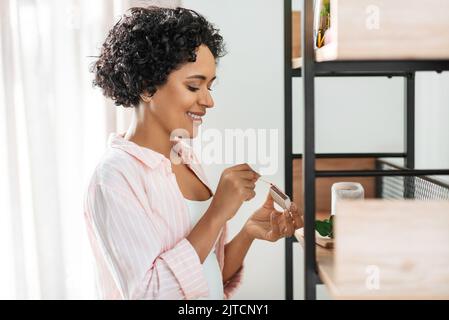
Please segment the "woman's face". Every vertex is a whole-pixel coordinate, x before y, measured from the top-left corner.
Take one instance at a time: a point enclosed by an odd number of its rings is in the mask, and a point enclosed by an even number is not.
[[[166,83],[157,90],[152,99],[150,105],[150,114],[155,118],[170,135],[177,129],[183,129],[188,132],[190,139],[196,137],[198,127],[202,122],[208,108],[213,107],[214,102],[210,93],[210,89],[215,78],[216,65],[214,57],[207,46],[201,45],[197,51],[197,58],[195,62],[185,64],[179,69],[174,71],[169,75]]]

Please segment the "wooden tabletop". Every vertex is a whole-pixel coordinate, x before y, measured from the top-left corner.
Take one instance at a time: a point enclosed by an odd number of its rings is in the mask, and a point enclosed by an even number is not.
[[[449,218],[449,201],[389,200],[367,200],[363,201],[342,201],[337,204],[338,216],[334,222],[335,249],[326,249],[320,246],[316,246],[317,271],[322,281],[327,287],[332,297],[336,299],[449,299]],[[303,228],[294,232],[299,243],[304,247]]]

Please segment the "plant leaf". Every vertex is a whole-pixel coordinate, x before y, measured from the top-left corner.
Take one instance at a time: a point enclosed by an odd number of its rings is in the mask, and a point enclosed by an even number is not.
[[[316,220],[315,223],[315,228],[321,236],[326,237],[326,236],[330,236],[332,232],[332,223],[327,220],[322,221],[318,220]]]
[[[331,216],[329,220],[330,224],[330,228],[331,230],[329,234],[330,238],[334,238],[334,234],[333,230],[334,230],[333,226],[334,222],[333,224],[334,219],[334,215],[331,215]]]

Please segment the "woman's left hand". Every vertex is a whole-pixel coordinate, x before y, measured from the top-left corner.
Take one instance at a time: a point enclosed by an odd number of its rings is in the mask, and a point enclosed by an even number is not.
[[[249,218],[244,227],[246,232],[251,238],[265,240],[273,242],[285,237],[291,237],[294,233],[295,230],[301,228],[303,225],[303,220],[299,213],[296,205],[292,201],[290,210],[279,211],[275,210],[273,198],[269,192],[266,200],[262,207],[255,211],[251,217]]]

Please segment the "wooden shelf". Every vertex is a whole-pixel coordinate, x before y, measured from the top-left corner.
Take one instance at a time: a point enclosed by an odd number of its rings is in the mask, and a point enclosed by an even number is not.
[[[325,248],[317,244],[316,246],[317,272],[322,282],[329,288],[335,288],[335,282],[333,278],[333,266],[334,250]],[[295,231],[295,236],[298,241],[304,249],[304,239],[303,228],[302,228]],[[321,220],[328,219],[330,215],[328,211],[320,211],[316,213],[316,219]]]
[[[336,287],[334,277],[334,249],[327,249],[321,246],[316,245],[316,249],[317,271],[319,276],[321,280],[329,289],[331,293],[334,298],[336,295]],[[304,240],[303,229],[295,230],[295,236],[298,241],[304,249]]]
[[[330,8],[331,14],[330,28],[326,34],[327,43],[322,47],[315,50],[315,61],[356,60],[449,60],[449,20],[446,15],[449,10],[449,1],[433,0],[397,0],[393,1],[379,0],[347,0],[343,1],[331,0]]]
[[[335,249],[331,250],[316,246],[317,271],[322,281],[327,287],[332,297],[336,299],[449,299],[449,248],[447,244],[449,240],[449,201],[389,200],[366,200],[364,201],[340,201],[337,205],[338,216],[335,220],[334,229],[336,235]],[[304,238],[301,230],[296,230],[295,235],[299,242],[304,248]]]

